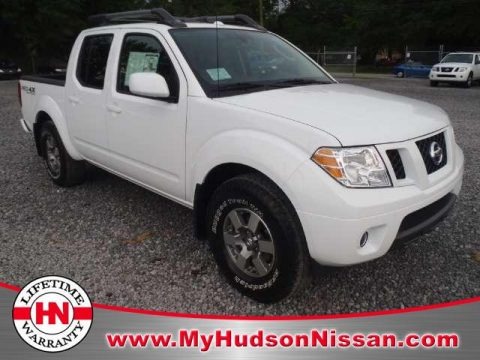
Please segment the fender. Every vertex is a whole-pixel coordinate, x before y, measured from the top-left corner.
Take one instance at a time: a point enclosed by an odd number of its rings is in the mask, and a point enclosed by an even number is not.
[[[56,102],[50,97],[43,94],[38,101],[36,105],[35,112],[36,115],[35,122],[37,122],[37,117],[40,112],[44,112],[49,115],[56,127],[66,150],[73,159],[78,160],[83,160],[83,158],[74,146],[69,135],[68,129],[67,125],[66,120],[60,108]]]
[[[187,186],[187,200],[192,201],[196,185],[202,184],[210,171],[220,165],[227,163],[235,163],[248,166],[264,174],[279,186],[290,200],[295,208],[297,203],[293,190],[288,186],[287,182],[290,177],[300,165],[309,160],[311,154],[282,138],[266,132],[247,129],[235,129],[221,133],[210,139],[195,153],[192,159],[190,171],[187,177],[191,182]]]

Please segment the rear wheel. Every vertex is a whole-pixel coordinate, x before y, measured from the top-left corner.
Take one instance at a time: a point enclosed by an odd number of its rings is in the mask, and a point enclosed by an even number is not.
[[[258,301],[265,302],[273,302],[278,301],[292,294],[301,288],[308,277],[310,261],[303,232],[296,214],[293,208],[279,188],[269,180],[258,174],[247,174],[228,180],[217,189],[210,200],[207,211],[207,218],[209,241],[217,263],[229,282],[241,292]]]
[[[401,71],[400,71],[396,73],[396,76],[399,78],[403,78],[405,76],[403,72]]]
[[[42,126],[40,134],[40,140],[41,152],[44,159],[47,172],[53,182],[60,186],[69,187],[83,182],[85,175],[85,163],[82,161],[77,161],[71,158],[67,151],[66,151],[56,128],[52,121],[47,121]]]

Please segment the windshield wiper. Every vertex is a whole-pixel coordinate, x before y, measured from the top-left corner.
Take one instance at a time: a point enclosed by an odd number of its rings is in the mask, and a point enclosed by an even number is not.
[[[291,79],[274,82],[258,83],[260,82],[242,82],[220,85],[218,87],[218,92],[229,91],[235,91],[266,90],[287,87],[307,85],[320,84],[331,84],[331,82],[322,80],[309,79],[301,78],[294,78],[296,79]]]
[[[239,83],[234,83],[222,85],[219,85],[218,89],[221,91],[228,91],[233,90],[231,91],[240,90],[247,90],[259,88],[266,88],[267,84],[260,83],[254,82],[237,82]]]
[[[276,86],[281,87],[286,86],[284,87],[293,86],[309,85],[320,84],[331,84],[331,82],[323,80],[308,79],[302,78],[296,78],[292,79],[284,80],[272,83],[271,86]]]

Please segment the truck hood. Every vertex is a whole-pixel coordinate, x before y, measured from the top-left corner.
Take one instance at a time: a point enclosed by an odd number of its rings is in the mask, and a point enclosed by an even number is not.
[[[435,65],[432,66],[437,67],[450,67],[454,68],[459,67],[466,67],[468,68],[472,66],[472,64],[466,63],[444,62],[446,63],[439,63]]]
[[[405,97],[345,84],[330,84],[328,85],[313,85],[272,90],[215,99],[217,101],[286,118],[324,131],[336,137],[343,146],[379,144],[383,143],[398,142],[414,138],[436,131],[449,125],[449,119],[446,113],[438,107],[427,103]]]

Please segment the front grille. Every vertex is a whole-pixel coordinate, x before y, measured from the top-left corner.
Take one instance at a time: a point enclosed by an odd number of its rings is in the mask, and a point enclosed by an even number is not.
[[[453,71],[453,67],[443,67],[441,68],[442,72],[451,72]]]
[[[426,169],[427,173],[430,174],[438,170],[444,166],[447,162],[447,151],[444,132],[422,140],[417,141],[416,143],[419,150],[423,159]],[[441,159],[439,158],[432,157],[431,150],[433,143],[438,143],[442,153],[441,162],[437,162]]]
[[[448,75],[441,74],[437,75],[438,77],[443,78],[454,78],[457,76],[453,75]]]
[[[405,179],[406,176],[404,166],[398,150],[394,149],[390,150],[387,150],[386,153],[389,159],[395,174],[398,180]]]

